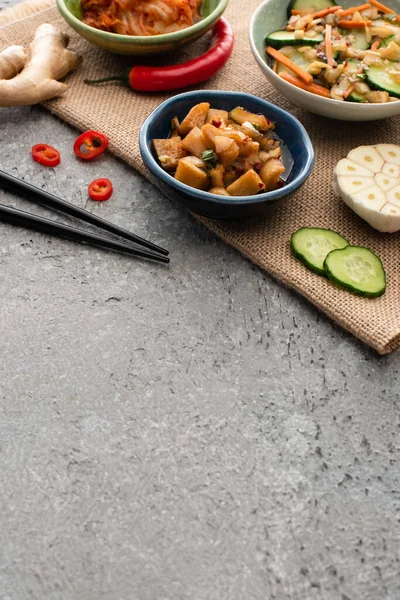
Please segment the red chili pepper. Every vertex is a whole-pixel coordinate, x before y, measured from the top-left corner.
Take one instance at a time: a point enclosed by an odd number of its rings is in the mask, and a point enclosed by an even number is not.
[[[111,196],[113,192],[113,188],[112,184],[110,180],[105,178],[101,178],[93,181],[89,184],[88,188],[88,192],[91,199],[95,201],[103,201],[108,200]]]
[[[49,167],[54,167],[60,164],[60,155],[59,151],[52,147],[46,144],[37,144],[32,147],[32,156],[35,161],[44,166]]]
[[[85,80],[85,83],[92,84],[116,80],[122,81],[132,89],[138,91],[148,91],[152,92],[172,90],[195,85],[207,80],[217,73],[226,63],[232,52],[234,41],[233,29],[225,18],[221,17],[214,28],[212,44],[208,51],[199,57],[182,64],[166,67],[135,66],[127,73],[95,80]]]
[[[76,140],[73,147],[74,153],[80,158],[84,160],[89,161],[94,159],[105,151],[108,145],[108,138],[104,134],[91,130],[80,135]]]

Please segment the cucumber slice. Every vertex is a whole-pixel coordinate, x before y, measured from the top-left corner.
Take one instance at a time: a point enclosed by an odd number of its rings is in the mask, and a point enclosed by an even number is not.
[[[337,233],[328,229],[320,228],[307,228],[303,227],[292,234],[290,243],[292,251],[309,269],[321,275],[325,275],[324,262],[327,256],[332,250],[343,248],[350,244],[347,240]]]
[[[385,292],[386,286],[386,275],[380,258],[368,248],[360,246],[349,246],[344,248],[331,251],[326,258],[324,262],[324,267],[328,278],[340,286],[358,295],[369,297],[376,297],[381,295]]]
[[[400,83],[396,82],[393,76],[388,72],[394,68],[394,63],[390,62],[388,66],[383,67],[375,66],[372,64],[366,72],[366,79],[371,88],[388,92],[390,96],[400,98]]]
[[[304,53],[296,50],[294,54],[290,57],[290,60],[303,69],[306,70],[310,64],[310,60],[309,62],[305,57]],[[292,73],[292,72],[289,68],[284,65],[280,63],[278,63],[278,65],[277,70],[278,74],[282,72],[287,72]]]
[[[352,48],[358,50],[366,50],[370,47],[370,43],[367,40],[365,32],[365,28],[361,30],[353,29],[351,30],[342,30],[346,36],[350,43]]]
[[[361,103],[365,103],[366,102],[366,98],[365,96],[361,94],[356,92],[352,92],[348,97],[347,100],[353,102]]]
[[[347,61],[347,66],[345,70],[346,74],[350,74],[351,75],[359,73],[361,69],[362,64],[360,60],[351,59]]]
[[[351,76],[357,75],[357,77],[360,77],[360,80],[365,78],[365,75],[359,73],[362,69],[361,62],[353,59],[354,60],[348,60],[347,66],[345,70],[346,75]],[[348,96],[347,100],[351,102],[363,103],[367,102],[366,101],[365,95],[364,95],[354,91]]]
[[[288,7],[288,15],[290,18],[292,10],[303,11],[307,11],[314,12],[335,6],[336,2],[333,0],[292,0]]]
[[[283,30],[281,31],[275,31],[270,33],[266,36],[265,41],[266,45],[269,45],[276,49],[279,49],[285,46],[293,46],[306,45],[310,46],[317,45],[322,43],[324,38],[322,34],[318,34],[313,38],[305,36],[304,38],[300,39],[296,39],[294,33],[294,32]]]

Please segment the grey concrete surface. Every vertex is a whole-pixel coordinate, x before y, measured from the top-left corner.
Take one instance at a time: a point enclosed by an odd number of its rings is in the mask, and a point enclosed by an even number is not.
[[[0,600],[398,600],[400,596],[400,522],[399,443],[400,354],[382,358],[329,321],[305,301],[270,278],[219,241],[110,154],[91,166],[76,161],[70,149],[77,132],[38,107],[0,111],[1,167],[170,248],[172,261],[170,268],[142,262],[1,224],[0,484]],[[30,158],[31,145],[40,142],[52,143],[62,151],[62,164],[55,171],[39,168]],[[95,176],[109,176],[117,184],[113,199],[101,205],[87,202],[85,188]],[[0,192],[0,202],[60,218],[8,193]]]

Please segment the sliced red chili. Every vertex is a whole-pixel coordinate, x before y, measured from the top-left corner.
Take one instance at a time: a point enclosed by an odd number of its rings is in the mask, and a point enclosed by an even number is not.
[[[73,147],[74,153],[81,159],[89,161],[94,159],[103,153],[106,149],[108,145],[108,138],[104,134],[91,130],[80,135],[76,140]]]
[[[44,166],[48,167],[52,167],[57,166],[60,162],[60,155],[59,151],[52,147],[46,144],[37,144],[32,147],[32,156],[35,161]]]
[[[88,189],[89,195],[92,200],[97,201],[103,201],[108,200],[111,196],[113,192],[113,188],[112,184],[110,180],[105,178],[101,178],[95,180],[89,184]]]

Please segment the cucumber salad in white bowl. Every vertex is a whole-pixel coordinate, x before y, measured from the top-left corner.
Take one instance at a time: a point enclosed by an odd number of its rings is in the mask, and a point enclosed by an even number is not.
[[[365,2],[341,2],[339,7],[334,0],[296,0],[286,3],[281,0],[265,0],[254,14],[250,26],[250,36],[252,51],[262,71],[275,88],[294,103],[312,112],[335,119],[362,121],[381,119],[400,114],[400,0],[388,0],[388,5],[376,0],[369,0]]]

